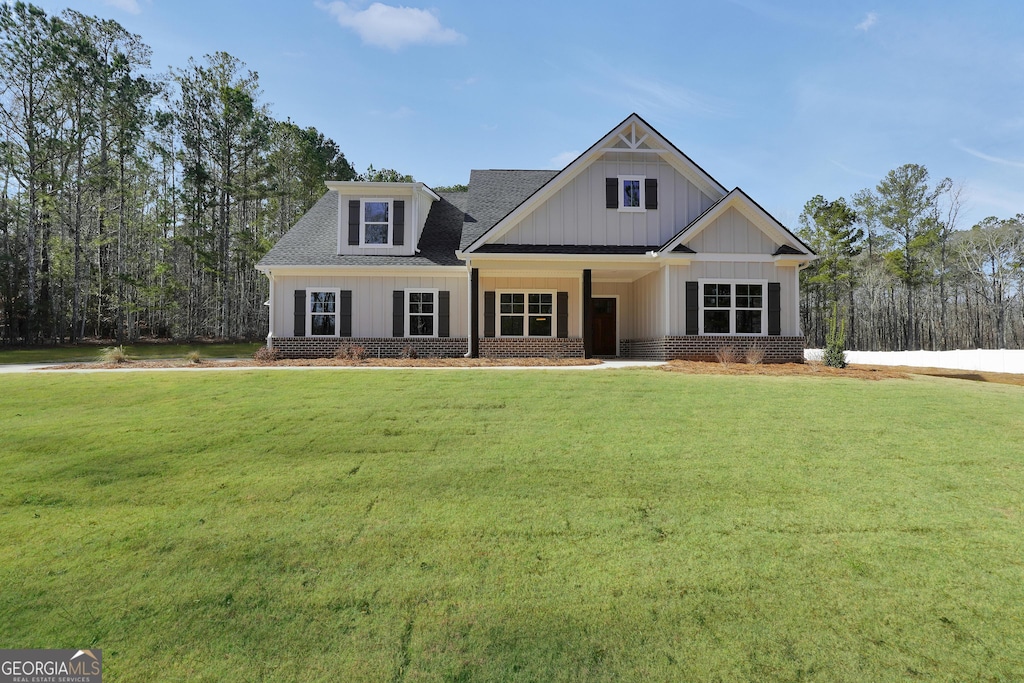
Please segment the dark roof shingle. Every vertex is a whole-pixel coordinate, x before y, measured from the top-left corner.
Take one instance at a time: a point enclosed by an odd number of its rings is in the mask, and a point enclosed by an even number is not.
[[[465,212],[459,205],[466,202],[465,192],[441,194],[441,200],[433,203],[418,244],[419,254],[404,256],[376,255],[337,255],[338,223],[338,192],[328,191],[274,246],[259,262],[259,266],[442,266],[456,266],[464,264],[454,255],[459,246]]]
[[[488,231],[498,222],[536,192],[559,173],[559,171],[543,170],[473,170],[470,177],[466,220],[463,227],[460,248],[464,249]]]

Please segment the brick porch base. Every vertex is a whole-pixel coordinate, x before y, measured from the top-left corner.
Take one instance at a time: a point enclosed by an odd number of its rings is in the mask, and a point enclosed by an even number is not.
[[[801,336],[795,337],[772,336],[758,337],[702,336],[692,336],[673,336],[642,340],[625,340],[621,342],[621,352],[624,357],[646,360],[671,360],[676,359],[706,361],[716,361],[716,351],[725,347],[733,347],[741,359],[747,349],[757,347],[765,350],[764,363],[803,363],[805,338]]]

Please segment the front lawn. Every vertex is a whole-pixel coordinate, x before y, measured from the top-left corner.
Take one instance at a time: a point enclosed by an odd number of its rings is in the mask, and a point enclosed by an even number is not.
[[[931,378],[888,380],[683,375],[658,371],[253,371],[236,372],[5,375],[0,385],[0,648],[101,648],[109,680],[307,681],[560,680],[1016,680],[1024,671],[1024,388]]]

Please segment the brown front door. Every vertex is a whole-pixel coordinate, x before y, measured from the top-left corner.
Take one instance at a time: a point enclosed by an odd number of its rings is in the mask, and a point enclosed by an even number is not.
[[[599,356],[617,356],[616,298],[607,298],[593,297],[592,301],[593,313],[592,317],[593,345],[593,354]]]

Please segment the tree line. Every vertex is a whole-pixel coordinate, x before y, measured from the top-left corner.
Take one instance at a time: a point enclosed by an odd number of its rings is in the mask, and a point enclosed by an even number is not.
[[[823,345],[832,315],[845,323],[847,348],[862,350],[946,350],[960,348],[1021,348],[1024,344],[1024,213],[1008,218],[990,217],[965,230],[960,225],[965,193],[964,186],[946,178],[933,183],[925,166],[910,163],[889,171],[873,189],[864,189],[851,197],[828,200],[819,195],[807,202],[800,217],[800,235],[821,257],[801,273],[801,317],[809,345]]]
[[[185,338],[259,338],[265,333],[267,284],[253,266],[323,193],[323,180],[411,181],[412,177],[388,168],[356,172],[336,143],[313,128],[275,119],[261,100],[258,75],[233,56],[219,52],[158,75],[150,71],[151,48],[116,22],[67,10],[54,17],[32,4],[0,4],[0,336],[7,344],[106,338],[130,341],[146,336]],[[800,218],[800,235],[821,257],[801,273],[801,319],[809,345],[822,346],[833,315],[844,321],[848,348],[873,350],[1021,347],[1024,343],[1024,216],[988,218],[967,230],[959,225],[965,189],[947,178],[932,183],[926,167],[909,163],[889,172],[876,187],[830,201],[819,195],[808,201]]]
[[[133,340],[142,336],[256,338],[265,333],[267,284],[253,269],[262,254],[324,193],[323,180],[359,178],[335,142],[314,129],[274,119],[261,99],[258,75],[223,51],[155,76],[150,70],[151,49],[117,23],[68,10],[55,17],[21,2],[0,6],[0,274],[0,335],[6,342],[75,341],[89,336]],[[378,172],[371,167],[368,174],[402,176],[389,169]]]

